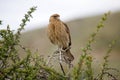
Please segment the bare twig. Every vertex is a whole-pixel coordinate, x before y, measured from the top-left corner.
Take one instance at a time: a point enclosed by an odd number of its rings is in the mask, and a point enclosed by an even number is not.
[[[66,74],[63,67],[61,62],[59,62],[61,69],[65,77]]]

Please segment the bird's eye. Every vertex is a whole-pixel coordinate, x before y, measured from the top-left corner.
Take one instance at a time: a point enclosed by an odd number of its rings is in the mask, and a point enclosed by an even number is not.
[[[57,17],[59,16],[55,16],[53,17]]]

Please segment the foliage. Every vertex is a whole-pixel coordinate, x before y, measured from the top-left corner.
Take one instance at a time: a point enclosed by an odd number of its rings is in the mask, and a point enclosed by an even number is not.
[[[109,76],[111,80],[119,80],[113,74],[109,72],[109,70],[113,70],[118,72],[118,70],[114,68],[109,67],[108,64],[109,60],[108,60],[110,52],[112,51],[113,45],[114,45],[116,41],[115,40],[110,43],[108,50],[104,58],[104,63],[102,64],[102,68],[100,72],[97,77],[94,77],[94,73],[92,67],[92,65],[93,59],[91,55],[92,47],[91,47],[95,40],[96,35],[97,35],[100,30],[100,29],[104,27],[104,23],[106,20],[109,14],[110,13],[105,13],[101,20],[100,21],[97,26],[96,32],[95,32],[91,35],[89,40],[85,47],[85,48],[82,49],[82,54],[80,57],[80,59],[77,66],[74,67],[72,72],[71,73],[70,72],[71,76],[67,75],[64,75],[60,73],[56,70],[51,67],[49,67],[44,59],[44,58],[39,55],[37,55],[37,52],[32,52],[28,49],[24,47],[20,44],[20,40],[21,31],[25,29],[24,28],[28,21],[30,21],[30,18],[32,18],[32,14],[36,9],[38,7],[33,7],[25,14],[24,18],[21,23],[19,28],[18,28],[17,32],[13,32],[15,31],[11,30],[8,24],[7,29],[3,30],[0,30],[0,79],[3,80],[106,80],[103,78],[107,75],[108,78]],[[20,48],[24,50],[24,51],[27,55],[23,58],[20,58],[19,51]],[[2,25],[2,21],[0,19],[0,25]]]

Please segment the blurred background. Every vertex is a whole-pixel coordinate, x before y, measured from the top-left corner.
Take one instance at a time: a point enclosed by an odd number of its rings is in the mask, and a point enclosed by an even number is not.
[[[88,17],[93,16],[99,15],[104,13],[110,11],[113,13],[120,11],[120,0],[103,0],[105,1],[97,0],[98,1],[94,0],[91,1],[87,0],[63,0],[65,1],[57,0],[58,1],[54,0],[49,1],[47,0],[28,0],[30,1],[24,0],[19,0],[21,1],[13,0],[0,0],[0,18],[3,22],[3,24],[0,28],[7,28],[5,27],[9,24],[11,27],[11,29],[16,30],[21,22],[20,20],[24,17],[24,15],[29,9],[29,8],[33,6],[37,6],[37,12],[36,10],[33,14],[33,17],[35,18],[31,19],[31,22],[27,24],[25,31],[31,30],[42,27],[47,25],[49,20],[50,15],[57,13],[61,15],[61,19],[66,22],[70,21],[77,18],[81,19],[84,18]]]
[[[111,41],[116,39],[117,41],[110,56],[110,64],[111,66],[116,68],[116,67],[120,70],[120,22],[120,0],[63,0],[65,1],[59,0],[33,0],[0,0],[0,20],[2,20],[3,21],[1,27],[0,25],[0,29],[5,29],[8,24],[9,24],[12,30],[17,30],[18,27],[19,29],[19,24],[21,23],[21,19],[24,18],[24,14],[28,11],[30,7],[35,6],[37,6],[37,10],[33,13],[33,17],[30,21],[25,28],[21,37],[21,44],[27,48],[31,49],[34,53],[37,49],[39,53],[40,54],[46,57],[54,52],[57,48],[57,47],[51,44],[47,37],[46,33],[46,29],[49,22],[49,18],[51,14],[57,13],[61,15],[61,17],[60,17],[63,22],[67,23],[70,29],[72,41],[72,46],[71,51],[75,57],[75,59],[73,62],[75,65],[78,61],[79,57],[82,53],[81,48],[85,47],[86,44],[89,38],[90,34],[96,30],[96,27],[103,14],[109,11],[111,11],[111,13],[106,22],[105,21],[105,26],[96,37],[96,41],[93,45],[92,47],[93,47],[92,53],[94,60],[95,64],[95,67],[100,66],[101,66],[103,59],[103,57],[107,51],[108,47],[108,45]],[[21,51],[21,56],[25,55]]]

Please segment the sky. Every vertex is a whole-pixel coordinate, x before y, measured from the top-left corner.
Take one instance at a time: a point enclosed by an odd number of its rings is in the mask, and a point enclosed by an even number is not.
[[[2,25],[0,25],[0,29],[5,29],[8,24],[9,24],[12,30],[16,30],[19,26],[20,22],[21,24],[21,19],[25,18],[24,17],[24,14],[28,11],[30,7],[35,6],[37,6],[37,10],[33,13],[33,17],[30,22],[28,22],[26,27],[25,28],[26,32],[28,30],[30,30],[38,28],[42,28],[40,27],[48,25],[49,21],[50,14],[51,15],[57,13],[61,15],[60,19],[65,22],[71,20],[75,18],[83,18],[96,15],[103,14],[106,12],[110,11],[113,12],[120,11],[120,0],[0,0],[0,20],[3,20]]]

